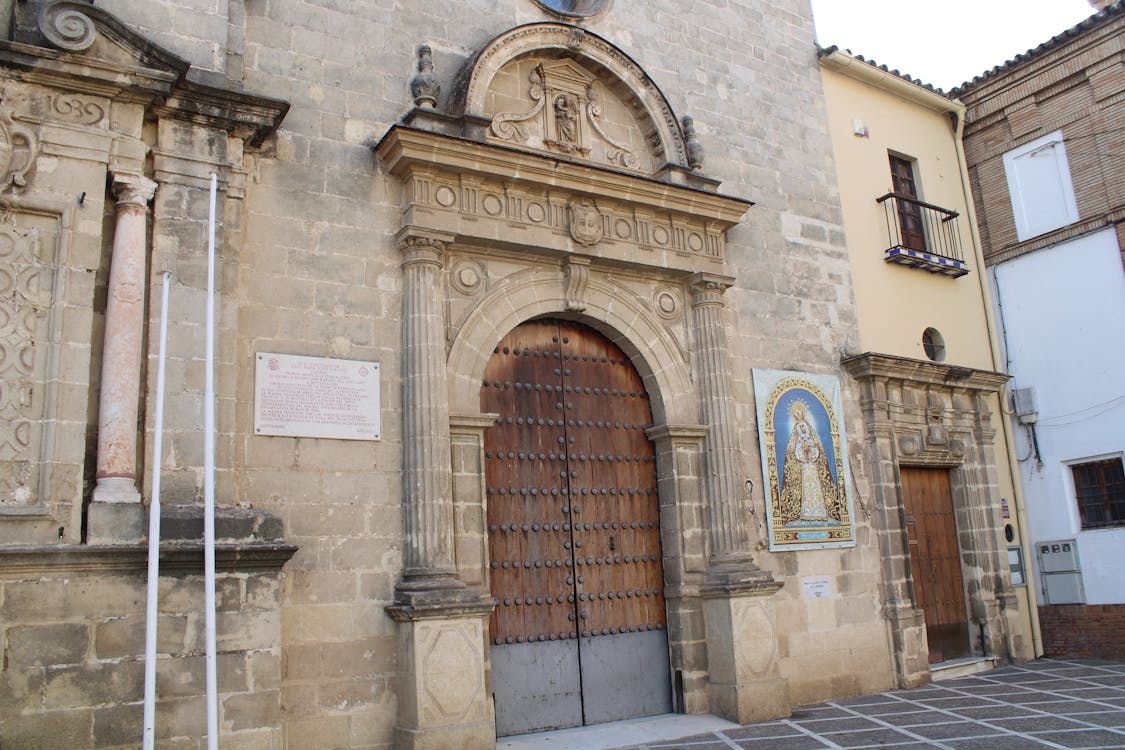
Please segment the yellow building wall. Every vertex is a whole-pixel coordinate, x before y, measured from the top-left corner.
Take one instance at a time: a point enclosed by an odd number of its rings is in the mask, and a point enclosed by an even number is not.
[[[857,308],[861,350],[924,359],[922,332],[930,326],[940,332],[948,349],[944,363],[993,370],[985,313],[974,246],[957,153],[955,132],[950,116],[825,67],[822,72]],[[884,208],[875,199],[891,191],[890,153],[915,159],[914,174],[920,200],[957,212],[962,253],[971,273],[958,279],[886,262],[883,257],[890,244]],[[864,138],[853,134],[853,121],[860,120],[869,133]]]
[[[859,324],[860,350],[927,360],[922,344],[922,333],[928,326],[939,330],[946,346],[946,364],[1003,372],[1004,364],[994,358],[990,335],[989,297],[981,276],[985,272],[970,214],[971,197],[962,176],[955,124],[949,113],[960,108],[952,103],[939,109],[895,93],[896,85],[881,87],[825,64],[821,68]],[[920,200],[957,212],[960,246],[970,274],[956,279],[884,261],[884,253],[891,244],[884,207],[875,200],[892,190],[889,154],[914,159],[914,176]],[[998,394],[987,399],[994,417],[997,493],[1009,501],[1010,517],[1002,522],[1015,532],[1012,542],[1001,541],[1001,548],[1022,547],[1025,575],[1030,579],[1030,551],[1024,541],[1023,499],[1012,469],[1014,458],[1006,408]],[[1029,579],[1025,585],[1012,586],[1019,613],[1013,615],[1024,638],[1021,658],[1030,659],[1042,653],[1033,584]],[[867,129],[864,136],[854,134],[856,119]],[[923,92],[920,101],[932,98]],[[850,65],[867,65],[855,60]]]

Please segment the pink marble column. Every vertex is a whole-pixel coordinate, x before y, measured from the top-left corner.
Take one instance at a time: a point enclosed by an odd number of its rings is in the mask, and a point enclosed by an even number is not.
[[[144,318],[147,206],[158,184],[140,175],[114,174],[113,194],[116,199],[116,221],[109,277],[101,371],[96,476],[96,486],[93,492],[93,503],[140,503],[140,494],[136,486],[137,430]]]

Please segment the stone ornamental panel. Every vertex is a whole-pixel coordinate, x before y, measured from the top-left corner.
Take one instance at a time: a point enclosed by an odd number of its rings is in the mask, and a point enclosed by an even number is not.
[[[49,315],[55,268],[43,262],[42,250],[45,246],[38,230],[0,225],[0,506],[23,506],[40,501],[39,472],[41,457],[41,431],[46,403],[43,396],[49,352]]]

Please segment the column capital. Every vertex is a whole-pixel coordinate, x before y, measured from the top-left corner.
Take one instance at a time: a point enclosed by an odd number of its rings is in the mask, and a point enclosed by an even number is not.
[[[735,283],[735,277],[706,272],[697,272],[690,277],[689,286],[692,296],[692,306],[696,307],[711,304],[722,304],[722,294]]]
[[[158,186],[158,183],[141,175],[126,173],[113,173],[113,181],[112,192],[116,202],[116,206],[119,210],[127,206],[136,206],[144,209],[153,197]]]
[[[708,434],[710,429],[708,425],[688,424],[664,424],[654,426],[645,431],[647,436],[654,441],[668,439],[674,442],[701,444]]]
[[[428,262],[442,265],[442,256],[447,245],[453,242],[454,236],[450,234],[422,229],[417,227],[407,226],[400,230],[396,235],[399,248],[403,255],[403,266],[416,262]]]

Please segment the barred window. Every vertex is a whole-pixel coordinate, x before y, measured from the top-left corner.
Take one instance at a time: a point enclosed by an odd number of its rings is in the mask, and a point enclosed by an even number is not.
[[[1125,473],[1121,458],[1110,459],[1072,465],[1076,496],[1083,529],[1125,525]]]

